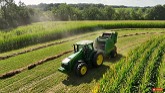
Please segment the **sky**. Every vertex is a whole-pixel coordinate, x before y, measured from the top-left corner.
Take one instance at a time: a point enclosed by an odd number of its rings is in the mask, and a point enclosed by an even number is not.
[[[138,6],[142,7],[147,6],[154,6],[159,4],[163,5],[165,4],[165,0],[15,0],[16,3],[20,2],[19,1],[23,2],[27,5],[33,4],[48,3],[65,3],[70,4],[85,3],[92,3],[96,4],[101,3],[107,5],[118,5],[133,6]]]

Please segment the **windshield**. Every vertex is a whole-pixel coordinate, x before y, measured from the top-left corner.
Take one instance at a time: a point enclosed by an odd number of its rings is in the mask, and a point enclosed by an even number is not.
[[[79,50],[83,48],[83,45],[74,45],[74,52],[78,52]]]
[[[93,44],[91,45],[92,44],[88,45],[88,48],[91,50],[93,50]]]

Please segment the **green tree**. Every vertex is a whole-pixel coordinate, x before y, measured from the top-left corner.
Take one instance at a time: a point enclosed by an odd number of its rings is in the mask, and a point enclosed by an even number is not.
[[[165,20],[165,15],[164,17],[165,13],[165,7],[161,6],[163,5],[158,5],[154,7],[153,7],[149,12],[147,16],[147,19],[156,20]]]
[[[83,11],[83,16],[85,20],[98,20],[102,19],[102,15],[103,16],[101,11],[96,7],[90,6],[89,8],[85,8]]]
[[[138,20],[143,20],[144,18],[144,14],[145,14],[142,10],[142,8],[137,8],[139,9],[132,9],[130,10],[130,14],[131,18],[129,19]]]
[[[18,6],[17,4],[15,4],[14,0],[1,0],[0,4],[1,14],[0,18],[1,26],[0,28],[8,28],[15,27],[21,25],[29,24],[31,21],[30,22],[30,18],[32,11],[32,9],[27,8],[24,3],[20,2],[19,2]]]
[[[70,19],[74,18],[75,11],[74,11],[73,7],[70,6],[66,4],[61,4],[61,6],[60,4],[58,8],[53,8],[53,10],[52,10],[56,17],[60,19],[61,20],[65,20],[63,21],[68,20],[72,20]]]
[[[131,16],[130,17],[131,14],[129,13],[131,12],[123,8],[119,8],[121,9],[116,10],[115,14],[114,19],[119,20],[130,20]]]
[[[110,20],[112,20],[115,13],[115,10],[110,6],[106,6],[104,9],[105,13],[104,11],[105,19]]]

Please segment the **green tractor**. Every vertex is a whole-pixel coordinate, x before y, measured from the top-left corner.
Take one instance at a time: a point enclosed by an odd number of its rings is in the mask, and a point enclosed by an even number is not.
[[[115,45],[115,44],[117,41],[117,32],[112,32],[108,33],[103,33],[101,37],[100,35],[94,42],[89,40],[86,40],[78,42],[74,44],[74,54],[73,54],[66,58],[62,61],[61,66],[59,69],[59,71],[66,73],[68,73],[74,71],[76,75],[80,76],[84,76],[87,72],[88,71],[88,67],[92,66],[95,67],[99,67],[103,64],[104,58],[104,57],[108,56],[109,57],[116,57],[117,55],[117,49]]]

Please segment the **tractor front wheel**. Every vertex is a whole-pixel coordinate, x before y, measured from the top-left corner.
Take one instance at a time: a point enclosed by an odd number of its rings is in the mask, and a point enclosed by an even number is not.
[[[98,52],[94,55],[93,64],[95,67],[98,67],[102,65],[104,60],[104,56],[102,52]]]
[[[76,68],[76,72],[77,76],[81,76],[80,77],[85,75],[87,72],[88,71],[87,64],[83,62],[84,63],[78,63]]]

